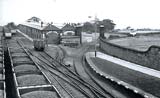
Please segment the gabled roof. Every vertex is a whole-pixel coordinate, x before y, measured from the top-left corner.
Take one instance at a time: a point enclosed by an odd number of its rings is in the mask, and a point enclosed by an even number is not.
[[[57,27],[51,24],[50,24],[43,29],[43,30],[52,31],[57,31],[61,30]]]
[[[75,27],[69,24],[66,24],[63,28],[62,26],[62,30],[65,31],[74,31],[75,29]]]
[[[33,28],[40,30],[54,31],[58,31],[61,30],[57,27],[51,24],[43,24],[42,28],[40,23],[32,22],[25,22],[19,25],[23,25]]]
[[[35,22],[26,22],[19,24],[22,25],[26,26],[40,30],[42,30],[48,25],[45,24],[44,23],[42,28],[41,25],[42,24]]]
[[[39,22],[43,21],[39,18],[34,16],[34,17],[29,18],[31,19],[26,20],[32,22],[30,21]]]

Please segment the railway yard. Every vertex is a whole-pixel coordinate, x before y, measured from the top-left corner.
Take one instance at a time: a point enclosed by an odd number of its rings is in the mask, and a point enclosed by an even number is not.
[[[0,0],[0,98],[160,98],[160,27],[159,0],[81,0]]]
[[[28,39],[28,38],[20,33],[17,33],[11,37],[13,38],[7,39],[1,36],[0,55],[0,72],[1,70],[0,79],[0,98],[156,98],[160,97],[158,93],[159,91],[158,87],[159,87],[159,80],[156,78],[151,78],[156,81],[154,82],[156,87],[152,93],[153,88],[149,89],[150,86],[146,86],[147,84],[139,85],[140,89],[135,86],[135,78],[141,81],[141,77],[138,77],[139,73],[137,75],[134,74],[131,79],[126,73],[131,75],[132,73],[124,68],[115,67],[117,66],[114,63],[108,62],[99,58],[92,56],[88,60],[85,54],[89,52],[94,52],[94,42],[85,43],[75,48],[71,48],[67,46],[51,44],[45,47],[44,51],[36,51],[34,48],[33,40]],[[98,72],[99,71],[105,72],[112,76],[107,78],[106,76]],[[93,69],[92,63],[97,66],[100,70]],[[123,79],[126,84],[130,84],[128,85],[122,85],[121,83]],[[148,89],[145,91],[144,85]],[[115,80],[118,78],[122,80]],[[125,79],[130,80],[126,82]],[[106,67],[105,64],[109,64]],[[107,67],[111,65],[113,67]],[[121,72],[117,71],[120,70]],[[114,77],[116,78],[110,78]]]

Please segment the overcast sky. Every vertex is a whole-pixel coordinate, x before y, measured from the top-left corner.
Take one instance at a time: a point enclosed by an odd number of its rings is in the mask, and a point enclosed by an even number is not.
[[[116,24],[116,28],[125,28],[128,26],[130,26],[134,28],[155,28],[160,29],[160,1],[158,0],[0,0],[0,25],[2,25],[7,24],[7,23],[12,21],[18,24],[34,16],[38,17],[43,20],[47,22],[59,23],[70,22],[82,22],[92,20],[87,17],[89,16],[93,16],[93,18],[96,14],[97,16],[100,20],[105,19],[112,19]]]

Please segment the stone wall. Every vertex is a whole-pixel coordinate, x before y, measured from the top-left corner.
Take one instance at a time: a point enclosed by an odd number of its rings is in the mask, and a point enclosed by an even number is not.
[[[140,51],[132,49],[130,49],[114,44],[107,42],[107,40],[105,39],[100,38],[100,42],[99,40],[100,46],[99,46],[100,48],[103,52],[116,57],[132,62],[146,67],[152,68],[158,70],[160,70],[160,47],[156,46],[154,46],[148,47],[150,48],[146,51]]]

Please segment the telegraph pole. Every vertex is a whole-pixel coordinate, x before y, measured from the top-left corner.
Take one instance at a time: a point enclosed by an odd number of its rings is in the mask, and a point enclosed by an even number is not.
[[[96,37],[97,29],[97,15],[95,15],[95,20],[94,18],[95,22],[95,58],[97,55],[97,51],[96,47],[97,41]]]

